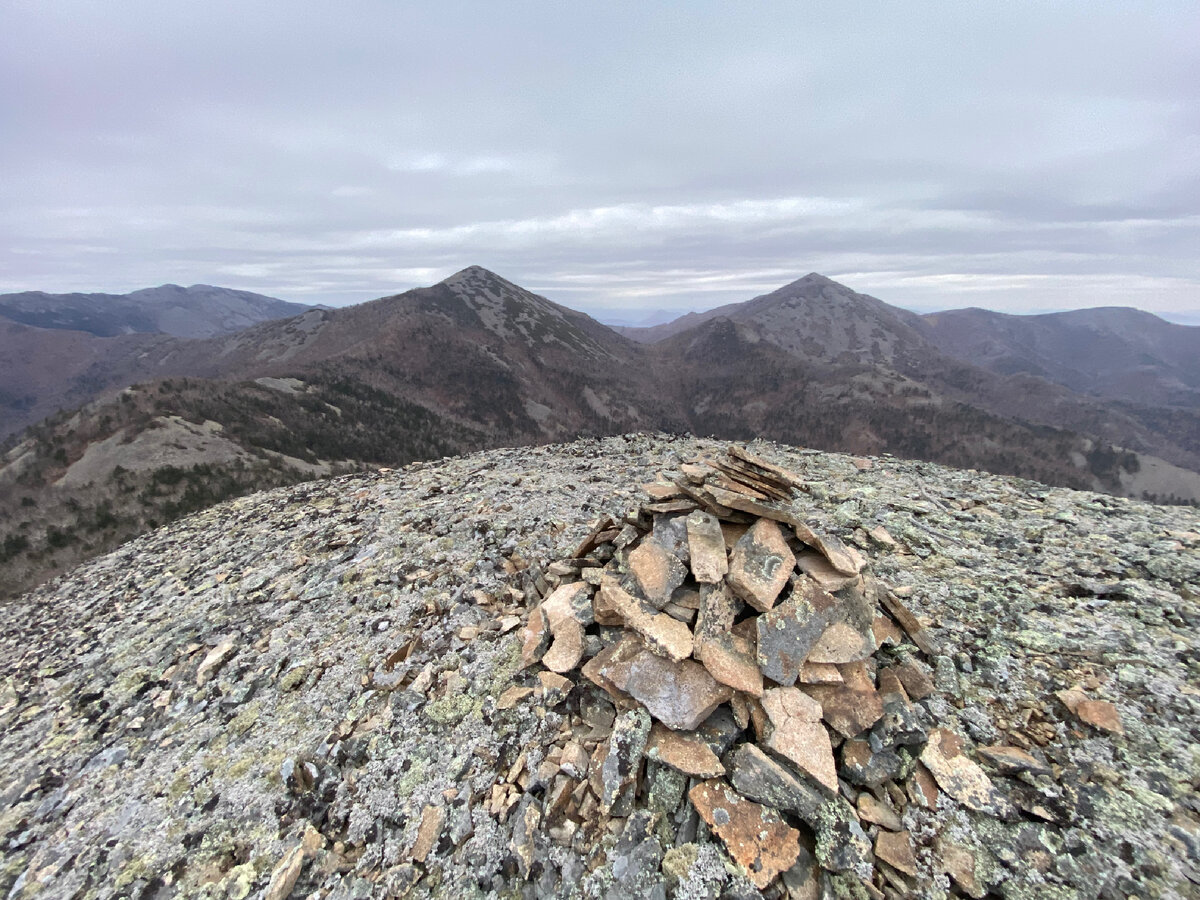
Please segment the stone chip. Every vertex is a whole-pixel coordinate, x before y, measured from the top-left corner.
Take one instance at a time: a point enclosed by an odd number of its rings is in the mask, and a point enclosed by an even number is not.
[[[995,787],[983,770],[963,753],[962,742],[958,736],[946,729],[936,728],[930,734],[928,742],[920,757],[921,761],[931,772],[939,787],[956,800],[970,809],[1007,820],[1016,816],[1016,809]]]

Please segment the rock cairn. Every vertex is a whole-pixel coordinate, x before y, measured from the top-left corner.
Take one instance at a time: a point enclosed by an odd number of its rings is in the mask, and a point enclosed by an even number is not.
[[[622,835],[609,860],[636,882],[639,859],[650,881],[659,874],[652,847],[672,846],[660,866],[669,883],[704,882],[702,848],[714,834],[743,878],[773,896],[911,896],[918,867],[912,837],[901,822],[908,804],[935,808],[940,790],[972,810],[1008,820],[1021,815],[947,729],[937,728],[922,701],[936,693],[927,661],[936,656],[930,635],[897,596],[872,576],[861,554],[832,536],[818,534],[785,507],[802,482],[797,476],[734,445],[725,456],[682,465],[678,477],[644,485],[650,500],[625,519],[602,518],[571,556],[548,568],[558,583],[530,613],[524,633],[523,666],[540,666],[541,694],[566,697],[578,683],[578,714],[590,733],[561,742],[546,753],[544,803],[525,804],[515,846],[525,866],[534,866],[537,831],[568,841],[582,828]],[[937,861],[965,894],[982,897],[971,854],[945,841]],[[1021,748],[997,746],[982,751],[1008,771],[1037,770],[1043,764]],[[517,702],[533,690],[515,687],[505,701]]]

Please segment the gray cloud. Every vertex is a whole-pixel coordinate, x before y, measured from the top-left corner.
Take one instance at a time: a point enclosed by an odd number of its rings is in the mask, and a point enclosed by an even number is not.
[[[10,5],[0,45],[0,290],[125,290],[166,281],[219,283],[317,303],[356,302],[432,281],[477,262],[572,306],[635,318],[646,310],[703,308],[748,297],[815,269],[899,304],[931,309],[970,304],[1018,311],[1121,304],[1184,315],[1200,312],[1200,104],[1200,13],[1189,3],[938,4],[758,5],[509,2],[425,4],[365,0],[353,3],[22,2]]]

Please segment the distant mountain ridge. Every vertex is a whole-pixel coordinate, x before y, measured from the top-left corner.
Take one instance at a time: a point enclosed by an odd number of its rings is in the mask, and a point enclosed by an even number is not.
[[[24,325],[41,328],[82,331],[101,337],[111,337],[124,334],[164,334],[185,338],[202,338],[238,331],[262,321],[298,315],[311,307],[250,292],[201,284],[184,287],[172,283],[122,294],[90,293],[53,294],[33,291],[0,295],[0,316]]]
[[[0,368],[19,376],[29,360],[10,348],[42,347],[34,375],[21,375],[42,395],[37,409],[8,402],[5,414],[33,417],[56,397],[74,405],[13,436],[0,460],[0,560],[11,588],[30,583],[134,534],[224,498],[315,476],[501,446],[538,444],[575,437],[651,431],[771,440],[867,455],[889,454],[1032,478],[1041,482],[1160,500],[1200,502],[1200,410],[1088,396],[1025,370],[1010,374],[972,364],[938,348],[924,319],[813,273],[760,297],[728,307],[653,344],[637,343],[583,314],[543,298],[476,265],[435,284],[342,309],[311,309],[290,318],[262,322],[235,333],[194,340],[145,333],[106,338],[0,322]]]
[[[794,309],[805,289],[810,295],[803,313],[807,318],[814,311],[814,287],[825,300],[825,310],[838,301],[867,309],[895,335],[904,334],[910,347],[926,341],[945,355],[1003,376],[1028,374],[1085,395],[1133,403],[1200,408],[1200,327],[1169,322],[1151,313],[1129,307],[1102,307],[1041,314],[1016,315],[972,308],[917,314],[856,292],[814,272],[777,290],[745,302],[728,304],[702,312],[690,312],[671,321],[650,327],[615,326],[614,330],[640,343],[653,344],[719,317],[760,322],[778,334],[778,323],[764,320],[763,313],[790,304]],[[801,330],[811,334],[817,327],[810,319]]]
[[[1150,313],[1130,308],[1107,307],[1034,315],[1010,315],[972,308],[923,315],[917,327],[941,351],[1001,374],[1030,374],[1050,380],[1084,394],[1131,402],[1200,408],[1200,327],[1170,323]]]

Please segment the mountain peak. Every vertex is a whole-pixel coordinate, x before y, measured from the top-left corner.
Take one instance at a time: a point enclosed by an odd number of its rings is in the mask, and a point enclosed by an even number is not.
[[[811,272],[775,290],[772,294],[791,294],[801,291],[818,291],[833,288],[846,293],[854,293],[851,289],[842,284],[816,272]]]
[[[441,284],[452,287],[465,283],[499,283],[517,287],[502,277],[480,265],[470,265],[442,280]]]

